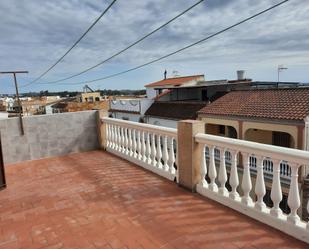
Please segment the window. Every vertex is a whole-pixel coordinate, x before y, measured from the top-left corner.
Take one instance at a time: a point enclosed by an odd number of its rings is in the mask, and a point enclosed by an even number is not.
[[[129,118],[127,117],[122,117],[122,121],[123,120],[129,121]]]
[[[219,125],[219,134],[221,134],[225,135],[225,126],[223,125]]]
[[[89,96],[88,102],[91,102],[91,104],[94,100],[92,96],[90,98]]]
[[[95,101],[100,101],[100,98],[99,97],[95,97]]]

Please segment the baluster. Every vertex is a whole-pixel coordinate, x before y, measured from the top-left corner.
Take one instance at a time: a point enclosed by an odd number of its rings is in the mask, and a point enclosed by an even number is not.
[[[163,138],[163,154],[162,158],[164,162],[164,170],[168,172],[169,170],[168,160],[169,161],[168,155],[168,151],[167,147],[168,147],[167,143],[168,137],[165,135]]]
[[[175,169],[174,165],[175,161],[174,143],[174,138],[172,137],[170,138],[170,142],[169,157],[168,155],[169,161],[169,171],[172,175],[175,174]]]
[[[125,128],[123,127],[121,127],[122,141],[122,153],[125,153],[126,149],[125,144]]]
[[[230,198],[234,200],[235,200],[239,199],[239,195],[237,191],[237,188],[239,184],[238,170],[237,167],[237,157],[238,153],[239,152],[231,150],[233,151],[230,151],[231,155],[231,169],[229,182],[232,188],[232,190],[229,195]]]
[[[118,150],[118,130],[117,132],[118,128],[115,124],[114,126],[114,149],[117,150]]]
[[[146,160],[146,152],[145,137],[145,133],[146,132],[142,131],[141,136],[141,159],[144,163]]]
[[[150,139],[150,135],[148,131],[146,134],[146,160],[147,164],[150,164],[151,162],[151,154]]]
[[[151,136],[151,156],[152,166],[155,167],[156,167],[156,152],[155,139],[155,135],[154,132]]]
[[[141,131],[139,130],[137,130],[137,159],[141,160],[139,159],[141,159],[141,133],[140,135]]]
[[[157,160],[157,164],[156,166],[161,169],[162,169],[162,164],[161,160],[162,156],[161,141],[161,137],[158,133],[157,138],[157,152],[156,156]]]
[[[127,156],[129,154],[129,150],[128,146],[129,147],[128,132],[128,128],[124,128],[124,148],[125,148],[124,152]]]
[[[206,160],[206,149],[205,151],[206,146],[203,144],[202,143],[202,148],[201,163],[200,167],[201,173],[201,181],[200,183],[202,187],[207,188],[208,186],[208,184],[206,180],[207,169]]]
[[[109,135],[110,137],[109,126],[110,126],[107,122],[106,127],[106,148],[109,148],[110,142],[110,140]]]
[[[287,220],[291,223],[296,224],[299,220],[300,222],[300,217],[298,216],[297,211],[300,206],[300,200],[298,184],[298,164],[290,164],[292,171],[290,187],[288,197],[288,207],[289,205],[291,211],[289,215],[288,216]]]
[[[209,148],[210,152],[210,158],[209,171],[208,175],[210,179],[209,189],[216,192],[218,191],[217,183],[216,185],[215,180],[217,176],[216,168],[215,163],[215,146],[212,146]]]
[[[136,134],[136,130],[134,129],[132,129],[132,135],[133,149],[133,157],[136,158],[137,156],[137,152],[136,154],[137,147]]]
[[[120,132],[121,129],[118,125],[117,127],[117,136],[118,140],[117,138],[118,149],[117,150],[121,152],[122,148],[121,147],[121,141],[122,141],[121,137],[121,133]]]
[[[265,210],[266,206],[263,200],[263,198],[266,193],[264,178],[263,166],[264,164],[264,158],[262,157],[257,157],[257,174],[255,188],[255,193],[257,196],[257,201],[255,204],[255,208],[261,211]]]
[[[242,153],[244,157],[243,162],[243,174],[242,185],[242,189],[244,194],[241,200],[242,203],[248,206],[252,204],[252,200],[250,196],[250,192],[252,188],[251,178],[250,173],[250,155],[247,153]]]
[[[220,162],[218,178],[219,182],[220,182],[219,193],[224,196],[228,196],[228,192],[225,186],[227,179],[226,167],[225,156],[225,148],[220,148]]]
[[[113,125],[109,124],[109,148],[112,148],[113,144],[113,137],[112,130],[112,126]]]
[[[273,206],[270,212],[271,215],[275,217],[278,217],[282,215],[282,211],[279,206],[280,203],[282,199],[282,193],[280,181],[280,160],[273,160],[273,177],[271,193],[271,198],[273,202]]]
[[[129,128],[128,132],[129,146],[129,156],[132,157],[134,153],[133,152],[133,143],[132,134],[133,136],[132,131],[133,130]]]

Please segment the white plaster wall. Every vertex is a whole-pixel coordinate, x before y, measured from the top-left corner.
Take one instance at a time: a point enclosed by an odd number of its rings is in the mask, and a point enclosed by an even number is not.
[[[159,126],[173,128],[177,128],[177,125],[178,121],[176,120],[166,119],[150,117],[148,117],[145,119],[146,123]]]
[[[137,114],[128,113],[116,112],[112,112],[114,113],[109,113],[111,114],[113,118],[124,120],[132,121],[135,122],[139,122],[141,115]]]
[[[153,88],[146,88],[146,94],[148,99],[152,99],[156,97],[157,93],[157,91]]]

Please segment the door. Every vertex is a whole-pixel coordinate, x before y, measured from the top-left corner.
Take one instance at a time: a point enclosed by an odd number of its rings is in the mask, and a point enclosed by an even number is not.
[[[207,91],[208,90],[204,89],[202,91],[202,101],[208,101]]]
[[[4,169],[3,156],[2,151],[1,136],[0,137],[0,189],[5,188],[6,186],[5,173]]]

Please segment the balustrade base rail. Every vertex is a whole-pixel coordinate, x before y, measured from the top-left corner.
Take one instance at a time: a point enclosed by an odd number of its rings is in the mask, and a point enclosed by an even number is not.
[[[242,203],[240,197],[236,197],[235,200],[229,197],[230,196],[225,196],[216,191],[211,190],[201,184],[198,184],[196,189],[198,193],[206,197],[222,204],[223,205],[233,209],[243,214],[261,222],[277,229],[309,244],[309,231],[306,227],[306,223],[302,221],[298,221],[296,224],[290,223],[287,220],[288,215],[282,214],[278,216],[280,217],[275,217],[270,214],[270,208],[266,207],[261,210],[255,208],[254,203],[247,205]]]

